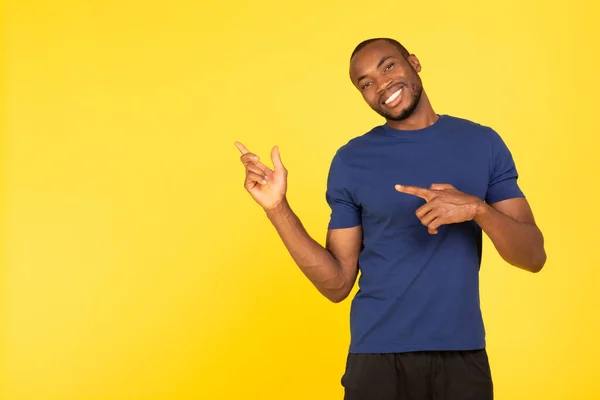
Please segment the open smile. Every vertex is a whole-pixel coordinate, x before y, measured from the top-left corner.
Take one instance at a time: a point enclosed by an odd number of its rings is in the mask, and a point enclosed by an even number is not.
[[[386,107],[391,108],[395,107],[396,106],[401,102],[403,89],[402,87],[391,93],[386,99],[384,96],[384,100],[383,103]]]

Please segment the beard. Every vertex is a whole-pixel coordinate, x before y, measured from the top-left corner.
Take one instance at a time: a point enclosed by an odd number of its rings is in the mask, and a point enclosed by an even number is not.
[[[423,91],[422,82],[420,76],[415,72],[413,75],[413,79],[412,83],[408,85],[409,90],[411,97],[408,105],[403,109],[399,110],[395,110],[394,114],[387,112],[382,109],[374,109],[376,112],[387,120],[394,121],[401,121],[409,117],[413,114],[416,109],[418,105]]]

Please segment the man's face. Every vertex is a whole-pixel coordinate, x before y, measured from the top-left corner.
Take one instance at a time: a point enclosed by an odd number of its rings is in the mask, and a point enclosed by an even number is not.
[[[375,111],[387,120],[400,121],[410,116],[418,105],[422,91],[422,83],[418,73],[420,65],[416,57],[411,56],[407,59],[391,43],[381,40],[371,43],[359,51],[352,59],[350,65],[350,76],[354,85],[358,88],[366,102]]]

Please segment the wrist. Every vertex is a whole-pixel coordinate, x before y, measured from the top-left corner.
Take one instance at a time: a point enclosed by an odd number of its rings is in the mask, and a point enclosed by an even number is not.
[[[274,204],[268,207],[265,207],[264,209],[266,213],[269,218],[280,215],[285,214],[290,208],[286,197],[284,196],[283,198]]]
[[[478,222],[482,219],[483,219],[488,215],[490,208],[490,206],[482,200],[478,199],[475,205],[474,217],[472,218],[477,222]]]

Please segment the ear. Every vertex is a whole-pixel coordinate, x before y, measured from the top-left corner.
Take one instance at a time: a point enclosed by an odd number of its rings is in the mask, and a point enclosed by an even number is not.
[[[407,59],[407,60],[409,63],[417,73],[421,72],[421,65],[417,57],[413,54],[411,54]]]

